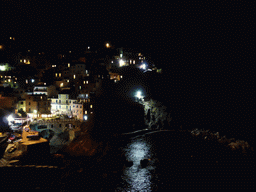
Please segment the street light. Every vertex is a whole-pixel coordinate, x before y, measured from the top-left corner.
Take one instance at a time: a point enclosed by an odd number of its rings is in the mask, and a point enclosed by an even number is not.
[[[145,70],[146,68],[146,64],[142,64],[140,67],[140,68]]]
[[[125,63],[124,62],[122,59],[120,59],[119,64],[120,67],[124,66]]]
[[[7,118],[8,122],[8,124],[12,124],[10,123],[14,121],[14,119],[12,115],[11,116],[10,114]]]
[[[135,95],[138,100],[143,99],[142,92],[141,91],[137,91],[136,95]]]

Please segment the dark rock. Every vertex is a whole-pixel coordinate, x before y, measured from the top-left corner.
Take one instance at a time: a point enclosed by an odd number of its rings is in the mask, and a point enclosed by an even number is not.
[[[144,168],[148,165],[151,160],[152,159],[144,159],[140,161],[140,164],[142,168]]]
[[[125,161],[125,165],[126,167],[130,167],[133,166],[133,162],[131,161]]]

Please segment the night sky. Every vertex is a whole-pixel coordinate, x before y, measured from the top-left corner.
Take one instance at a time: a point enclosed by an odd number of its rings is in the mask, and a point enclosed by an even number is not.
[[[186,127],[194,127],[227,131],[240,136],[241,139],[253,134],[254,121],[253,104],[254,106],[253,88],[254,72],[255,66],[253,60],[253,48],[254,32],[253,11],[255,7],[253,2],[237,1],[154,1],[118,1],[107,2],[99,1],[74,3],[74,1],[49,1],[17,2],[5,0],[1,8],[2,20],[1,29],[2,37],[14,36],[23,47],[50,52],[57,52],[84,49],[88,46],[102,46],[107,40],[118,47],[128,47],[140,49],[142,53],[151,57],[157,67],[165,69],[164,80],[158,87],[161,91],[163,97],[170,102],[176,121]]]

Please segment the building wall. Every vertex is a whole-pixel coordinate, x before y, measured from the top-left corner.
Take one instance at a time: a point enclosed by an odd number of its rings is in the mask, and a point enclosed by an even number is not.
[[[19,110],[22,109],[25,113],[26,111],[26,100],[20,100],[22,101],[18,101],[17,105],[17,109]]]
[[[34,101],[33,96],[29,96],[31,95],[27,96],[26,101],[26,112],[28,113],[32,113],[35,111],[33,110],[38,110],[38,105],[37,101]]]
[[[72,106],[71,107],[72,115],[74,116],[78,119],[82,121],[83,119],[83,104],[81,103],[74,103],[70,105]]]
[[[17,99],[16,97],[3,97],[1,93],[0,95],[0,107],[3,108],[10,108],[15,107],[15,106]]]

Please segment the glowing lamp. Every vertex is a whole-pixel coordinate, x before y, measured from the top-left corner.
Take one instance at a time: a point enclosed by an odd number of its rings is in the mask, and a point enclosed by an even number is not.
[[[146,68],[146,64],[143,64],[139,67],[145,70]]]
[[[137,91],[136,97],[139,99],[143,98],[144,97],[140,94],[142,94],[141,91]]]
[[[0,67],[0,71],[5,71],[6,69],[7,68],[3,65],[1,66]]]
[[[119,66],[121,67],[125,65],[123,64],[125,64],[123,60],[122,59],[119,61]]]
[[[14,119],[12,115],[9,115],[7,118],[7,119],[9,123],[13,121],[14,121]]]

